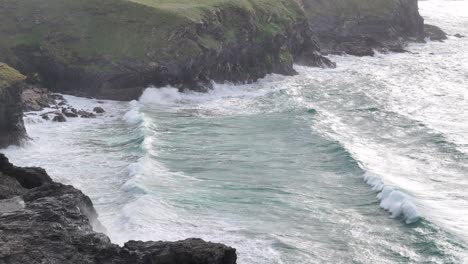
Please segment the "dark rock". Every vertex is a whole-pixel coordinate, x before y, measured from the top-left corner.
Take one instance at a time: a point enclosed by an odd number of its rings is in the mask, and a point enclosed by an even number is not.
[[[465,36],[461,34],[458,33],[454,35],[455,37],[460,38],[464,38]]]
[[[137,255],[137,258],[143,260],[143,263],[158,263],[161,261],[164,263],[191,263],[195,258],[198,263],[223,263],[236,264],[236,253],[235,249],[226,247],[225,245],[219,244],[210,244],[210,247],[206,247],[206,242],[200,239],[188,239],[183,241],[173,242],[153,242],[131,241],[125,243],[124,248]]]
[[[120,247],[111,243],[108,237],[93,230],[93,226],[100,226],[97,214],[89,197],[73,187],[54,182],[49,178],[43,170],[33,171],[29,168],[20,168],[14,166],[0,153],[0,263],[17,264],[63,263],[72,264],[136,264],[153,263],[176,264],[236,264],[236,254],[234,249],[221,244],[209,243],[199,239],[191,239],[175,242],[151,242],[131,241]],[[24,178],[26,174],[28,179],[39,178],[32,186],[28,181],[17,181]]]
[[[29,167],[23,168],[17,167],[10,163],[8,159],[4,155],[0,153],[0,173],[11,176],[18,181],[21,186],[25,188],[30,189],[52,182],[52,179],[48,175],[44,169],[36,167]]]
[[[322,53],[327,54],[347,54],[357,56],[370,56],[374,55],[374,50],[381,52],[389,51],[398,52],[404,52],[404,46],[407,41],[422,41],[424,37],[424,20],[420,15],[418,9],[418,0],[387,1],[383,0],[367,2],[363,1],[342,1],[304,0],[304,8],[308,15],[309,24],[311,25],[312,31],[321,49]],[[366,8],[359,8],[358,5],[362,5]],[[330,4],[325,6],[325,2]],[[353,10],[359,10],[355,13]],[[316,9],[320,6],[320,10]]]
[[[63,113],[66,117],[70,118],[74,118],[78,117],[78,115],[72,112],[67,112],[67,111]]]
[[[105,110],[101,107],[94,107],[93,111],[99,114],[104,113],[105,113]]]
[[[75,118],[78,117],[77,113],[74,113],[73,110],[75,109],[72,109],[62,108],[62,114],[67,117],[71,118]]]
[[[431,40],[435,41],[439,41],[446,40],[447,38],[447,34],[442,30],[439,27],[435,26],[426,24],[425,26],[424,24],[424,31],[425,37],[429,38]]]
[[[94,113],[85,111],[84,110],[80,110],[76,113],[82,118],[94,118],[97,116]]]
[[[52,121],[57,122],[66,122],[66,119],[64,115],[60,113],[56,113],[52,120]]]
[[[46,114],[42,114],[41,117],[42,119],[46,120],[50,120],[49,116]]]

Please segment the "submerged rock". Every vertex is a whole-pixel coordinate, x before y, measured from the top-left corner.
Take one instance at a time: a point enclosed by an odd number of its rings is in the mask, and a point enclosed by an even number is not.
[[[52,121],[57,122],[66,122],[66,119],[64,115],[60,113],[56,113],[52,120]]]
[[[20,168],[12,165],[4,155],[0,153],[0,205],[9,210],[0,211],[0,263],[17,264],[61,263],[74,264],[96,264],[107,263],[118,264],[153,263],[176,264],[236,264],[236,250],[225,245],[207,242],[200,239],[191,239],[175,242],[151,242],[129,241],[122,247],[111,243],[106,235],[94,231],[92,225],[98,226],[97,214],[89,197],[71,186],[53,182],[44,170],[37,168]]]
[[[82,118],[94,118],[97,116],[94,113],[83,110],[79,110],[78,112],[77,110],[77,114]]]

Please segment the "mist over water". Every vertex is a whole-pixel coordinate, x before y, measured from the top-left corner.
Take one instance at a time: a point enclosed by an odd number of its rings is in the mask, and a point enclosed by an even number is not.
[[[466,263],[468,248],[468,38],[451,37],[444,43],[411,44],[408,48],[412,53],[379,55],[372,57],[332,56],[338,64],[338,69],[296,68],[300,75],[289,77],[272,75],[251,85],[215,85],[215,89],[206,94],[177,92],[174,88],[148,88],[139,100],[127,103],[106,101],[101,105],[106,111],[106,116],[90,120],[70,119],[65,123],[52,123],[31,115],[26,118],[28,132],[33,140],[23,147],[10,147],[4,151],[15,164],[44,167],[54,179],[78,187],[91,197],[112,241],[121,244],[130,239],[145,240],[175,240],[196,237],[237,247],[240,263]],[[427,22],[439,26],[451,35],[458,33],[468,36],[468,1],[420,1],[420,9]],[[65,96],[77,108],[91,109],[100,103],[94,100]]]

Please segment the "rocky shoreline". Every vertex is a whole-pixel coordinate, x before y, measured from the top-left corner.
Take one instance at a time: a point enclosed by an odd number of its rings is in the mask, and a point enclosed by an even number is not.
[[[95,263],[134,264],[138,263],[191,264],[231,264],[236,263],[236,249],[224,245],[207,242],[200,239],[190,239],[174,242],[152,242],[130,241],[121,247],[111,243],[109,239],[105,234],[94,231],[93,226],[97,229],[102,230],[97,218],[97,214],[89,197],[73,187],[54,182],[42,168],[23,168],[12,165],[4,155],[0,153],[0,264],[46,263],[50,264],[75,263],[80,264]]]

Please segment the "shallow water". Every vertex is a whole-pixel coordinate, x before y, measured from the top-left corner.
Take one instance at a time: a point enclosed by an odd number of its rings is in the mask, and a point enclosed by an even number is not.
[[[294,77],[270,76],[255,84],[242,86],[218,85],[208,94],[180,94],[173,88],[147,89],[138,102],[125,103],[106,101],[102,105],[107,111],[104,117],[88,120],[78,119],[59,124],[44,121],[36,116],[26,118],[28,131],[33,140],[23,148],[12,147],[4,151],[15,164],[43,166],[56,180],[75,185],[91,197],[112,240],[119,244],[129,239],[175,240],[190,237],[197,237],[234,246],[238,249],[239,263],[463,263],[468,261],[468,177],[468,38],[450,37],[448,41],[409,45],[412,53],[379,55],[373,58],[331,57],[340,66],[336,69],[297,68],[300,74]],[[421,11],[427,22],[440,26],[450,34],[460,33],[468,36],[468,1],[420,1]],[[78,108],[94,108],[98,101],[67,96],[68,101]]]

